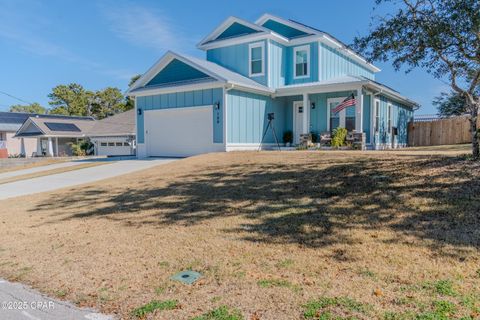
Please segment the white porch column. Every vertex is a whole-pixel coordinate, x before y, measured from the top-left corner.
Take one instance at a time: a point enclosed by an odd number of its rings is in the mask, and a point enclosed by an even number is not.
[[[58,137],[56,137],[55,140],[55,156],[59,157],[58,156],[59,154],[58,145]]]
[[[20,138],[21,141],[19,142],[21,143],[20,148],[20,155],[26,157],[28,156],[26,156],[25,145],[24,138]]]
[[[42,150],[41,139],[39,136],[37,139],[37,146],[36,155],[38,156],[42,156]]]
[[[357,98],[355,110],[356,113],[355,118],[355,130],[358,132],[363,132],[363,89],[361,86],[357,91]]]
[[[307,134],[310,132],[309,127],[309,121],[310,107],[308,104],[308,93],[304,93],[303,96],[303,113],[302,132],[303,134]]]
[[[53,142],[51,137],[48,138],[47,150],[46,155],[50,157],[54,156],[53,147]]]

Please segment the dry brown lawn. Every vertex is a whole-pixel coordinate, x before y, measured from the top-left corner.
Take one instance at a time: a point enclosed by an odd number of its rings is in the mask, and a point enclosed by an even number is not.
[[[67,160],[60,158],[44,158],[43,160],[37,161],[33,163],[27,163],[15,166],[6,166],[5,164],[5,167],[0,166],[0,173],[15,171],[32,168],[44,166],[48,165],[62,162],[67,161]],[[15,159],[14,159],[10,159],[8,160],[15,161]]]
[[[362,319],[418,319],[478,318],[480,295],[480,165],[460,157],[423,156],[414,153],[376,152],[241,152],[204,155],[181,160],[140,172],[78,188],[2,201],[0,220],[0,277],[29,284],[47,293],[129,319],[134,309],[154,300],[178,300],[179,306],[173,310],[159,310],[146,316],[152,319],[189,319],[221,306],[237,309],[245,319],[304,319],[304,312],[322,319],[353,316]],[[203,273],[201,280],[191,286],[170,281],[170,276],[187,268]]]

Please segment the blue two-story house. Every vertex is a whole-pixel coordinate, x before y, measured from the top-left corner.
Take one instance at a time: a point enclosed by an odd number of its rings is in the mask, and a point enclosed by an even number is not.
[[[267,126],[269,113],[274,113],[273,124],[280,140],[286,131],[293,132],[293,144],[299,143],[300,135],[310,133],[321,134],[339,127],[366,133],[367,148],[376,149],[403,147],[407,145],[407,126],[413,115],[413,111],[418,105],[392,89],[375,81],[375,74],[381,70],[329,34],[297,22],[266,14],[253,23],[234,17],[229,17],[197,45],[199,49],[206,51],[206,60],[179,54],[169,51],[129,89],[128,94],[135,97],[138,156],[185,156],[215,151],[250,150],[272,146],[274,142],[273,132],[269,129],[261,147],[262,136]],[[353,94],[356,104],[336,113],[331,111],[347,97]]]

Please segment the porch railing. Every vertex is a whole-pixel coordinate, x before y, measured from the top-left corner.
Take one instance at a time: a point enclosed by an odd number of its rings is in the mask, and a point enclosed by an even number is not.
[[[4,141],[0,140],[0,149],[6,149],[7,147],[6,141]]]

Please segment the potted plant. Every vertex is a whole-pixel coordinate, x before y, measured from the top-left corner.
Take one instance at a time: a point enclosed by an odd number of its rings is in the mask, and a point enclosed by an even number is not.
[[[318,134],[314,132],[311,132],[311,140],[313,145],[314,143],[315,147],[319,148],[320,146],[320,138]]]
[[[283,142],[284,142],[286,147],[290,147],[293,141],[293,135],[292,131],[288,130],[289,131],[285,131],[283,135]]]

